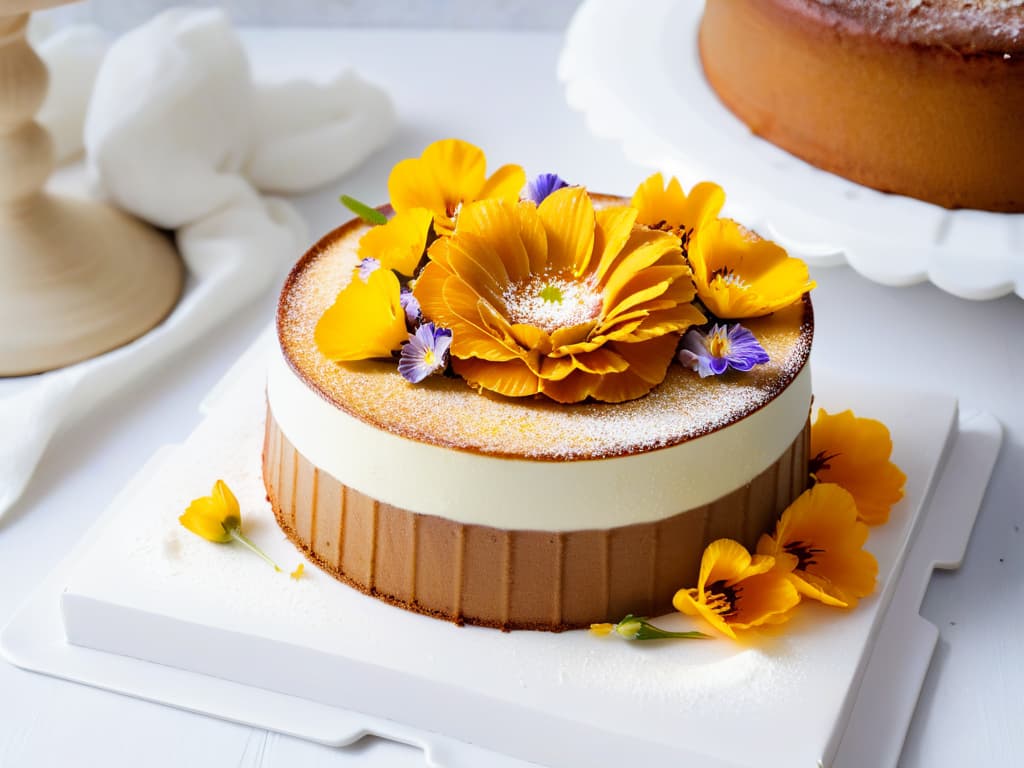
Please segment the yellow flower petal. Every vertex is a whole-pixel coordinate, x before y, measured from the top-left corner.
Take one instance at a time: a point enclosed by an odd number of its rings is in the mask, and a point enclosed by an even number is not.
[[[199,511],[194,502],[179,518],[180,524],[190,531],[211,542],[224,543],[231,541],[231,536],[216,516]]]
[[[590,632],[596,636],[602,637],[610,635],[616,625],[609,623],[595,623],[590,625]]]
[[[430,211],[424,208],[413,208],[399,212],[384,225],[372,227],[360,240],[358,251],[360,258],[372,257],[379,261],[381,268],[395,270],[406,276],[412,276],[424,253],[433,216]]]
[[[570,273],[577,276],[582,275],[589,263],[594,249],[596,219],[591,199],[583,187],[566,187],[554,192],[544,199],[537,210],[546,232],[548,249],[546,269],[553,273]]]
[[[452,364],[456,373],[465,379],[470,386],[488,390],[511,397],[520,397],[534,395],[540,391],[539,378],[526,363],[520,360],[511,360],[503,362],[495,362],[471,358],[463,359],[453,358]]]
[[[238,519],[240,516],[240,506],[235,496],[231,490],[223,480],[218,479],[213,487],[212,496],[215,501],[222,506],[226,512],[228,517]]]
[[[464,237],[482,238],[482,242],[477,240],[475,250],[488,250],[491,256],[488,263],[505,282],[527,280],[531,274],[530,256],[523,237],[524,219],[531,215],[525,209],[522,216],[513,215],[513,209],[494,200],[484,200],[464,206],[459,218],[459,233]],[[534,216],[536,227],[524,227],[543,236],[539,219]],[[449,268],[457,272],[457,268],[449,261]],[[543,244],[546,250],[546,238]]]
[[[626,358],[607,347],[603,347],[592,351],[573,356],[573,363],[580,370],[586,373],[601,375],[620,373],[629,368],[629,363]]]
[[[799,497],[787,508],[778,522],[773,535],[764,534],[758,543],[757,553],[778,558],[788,557],[789,578],[800,593],[829,605],[841,607],[854,606],[858,600],[874,591],[878,567],[874,556],[862,549],[868,535],[868,527],[857,520],[857,509],[852,496],[838,485],[819,482]]]
[[[906,475],[890,461],[892,443],[888,428],[879,421],[857,417],[849,410],[831,415],[821,408],[811,429],[811,471],[820,482],[838,484],[852,494],[861,520],[869,525],[877,525],[887,522],[891,507],[902,498]]]
[[[289,574],[292,579],[298,580],[302,578],[304,574],[304,563],[299,563],[297,567]]]
[[[596,211],[595,217],[596,221],[594,252],[596,263],[591,263],[591,269],[596,268],[595,276],[599,283],[604,283],[606,275],[623,251],[627,242],[632,234],[637,217],[636,208],[625,206],[615,206]]]
[[[628,294],[626,290],[627,285],[648,268],[659,266],[671,266],[684,268],[680,275],[687,274],[677,238],[658,231],[638,232],[631,240],[633,248],[607,275],[602,285],[604,300],[603,310],[606,315],[619,305]]]
[[[339,294],[334,304],[322,315],[315,328],[314,337],[316,344],[326,358],[337,361],[350,361],[374,358],[387,358],[408,339],[404,312],[400,303],[400,285],[396,276],[391,270],[380,268],[372,272],[365,281],[356,274]]]
[[[469,232],[454,241],[450,240],[447,251],[448,269],[481,296],[496,306],[505,306],[502,294],[503,288],[509,284],[510,276],[502,259],[502,255],[510,255],[514,249],[507,246],[500,251],[494,246],[494,241]]]
[[[475,199],[497,199],[512,202],[517,201],[526,183],[525,173],[519,165],[508,164],[498,168],[485,182],[477,194]]]
[[[571,350],[563,350],[560,348],[570,345],[577,344],[585,340],[597,326],[597,320],[593,320],[578,324],[561,328],[552,333],[550,337],[553,351],[571,354]]]

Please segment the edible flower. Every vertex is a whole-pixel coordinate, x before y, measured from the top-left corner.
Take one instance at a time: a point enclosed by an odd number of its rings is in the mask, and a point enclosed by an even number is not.
[[[731,638],[736,638],[736,630],[743,630],[761,625],[779,623],[788,619],[788,612],[800,602],[800,595],[785,573],[775,568],[776,562],[772,556],[752,555],[738,542],[728,539],[719,539],[708,545],[703,554],[696,588],[678,590],[673,599],[674,608],[686,614],[699,616],[720,632]]]
[[[402,287],[400,295],[400,304],[405,314],[406,322],[408,326],[412,327],[419,321],[421,314],[419,304],[411,289],[407,287]]]
[[[764,316],[795,303],[815,286],[803,261],[789,256],[784,249],[772,242],[761,238],[728,218],[706,222],[689,243],[688,255],[698,296],[710,312],[720,319],[738,319]]]
[[[836,414],[829,414],[820,408],[811,429],[810,472],[817,482],[837,484],[852,494],[860,520],[869,525],[884,524],[888,519],[891,507],[903,497],[906,476],[891,460],[892,442],[888,428],[880,422],[872,419],[856,417],[850,409]]]
[[[338,295],[335,302],[319,319],[314,332],[314,341],[326,358],[336,361],[348,361],[390,357],[392,352],[399,350],[407,338],[405,314],[401,304],[399,281],[392,270],[379,268],[370,272],[364,280],[357,274]]]
[[[519,165],[503,165],[490,176],[486,177],[486,159],[482,150],[466,141],[449,139],[435,142],[427,147],[419,158],[406,159],[395,165],[389,177],[388,186],[391,204],[398,214],[411,209],[425,209],[432,214],[435,232],[441,236],[449,235],[454,230],[457,217],[462,207],[477,200],[496,199],[512,202],[517,200],[526,180],[524,170]]]
[[[409,334],[408,342],[402,347],[398,369],[402,376],[411,383],[417,384],[432,374],[444,369],[447,363],[448,351],[452,341],[452,331],[442,328],[438,328],[430,321],[420,326],[413,334]]]
[[[538,205],[553,192],[568,186],[568,183],[561,178],[557,174],[549,173],[542,173],[537,176],[528,183],[525,197]]]
[[[698,372],[701,378],[713,375],[720,375],[730,368],[742,371],[749,371],[755,365],[768,363],[769,356],[750,331],[738,323],[730,327],[716,324],[705,334],[695,329],[690,329],[685,335],[677,358],[684,366]]]
[[[234,494],[223,480],[218,479],[215,483],[210,495],[194,499],[179,518],[180,524],[192,532],[209,541],[217,543],[239,542],[252,551],[273,567],[277,572],[281,570],[264,552],[242,534],[242,523],[239,504]]]
[[[430,211],[422,208],[414,208],[397,213],[384,224],[370,228],[359,241],[358,254],[364,262],[368,259],[372,259],[386,269],[392,269],[404,275],[411,277],[419,264],[426,249],[433,216]]]
[[[378,259],[371,257],[364,257],[357,263],[356,272],[360,279],[365,283],[369,280],[370,275],[375,271],[380,268],[381,265]]]
[[[451,350],[453,370],[472,386],[514,397],[542,394],[564,404],[590,399],[617,403],[642,396],[663,380],[682,332],[705,319],[691,303],[694,292],[677,237],[634,226],[637,210],[624,206],[595,211],[586,189],[568,186],[552,193],[539,204],[488,200],[464,206],[454,235],[435,241],[414,289],[425,318],[453,331]]]
[[[798,497],[785,511],[777,523],[774,535],[762,534],[757,546],[758,555],[773,557],[800,594],[831,606],[854,607],[859,599],[874,591],[878,568],[877,562],[873,555],[862,548],[869,534],[867,526],[858,520],[858,511],[852,495],[839,486],[831,483],[818,483]]]
[[[628,640],[689,639],[709,639],[709,635],[698,631],[674,632],[664,630],[650,623],[646,617],[639,617],[629,614],[617,623],[596,623],[590,625],[590,632],[597,636],[607,636],[613,632]]]
[[[710,182],[701,182],[694,186],[688,195],[684,192],[677,178],[672,177],[666,186],[661,173],[655,173],[639,185],[632,198],[631,205],[638,210],[637,224],[672,233],[680,238],[684,254],[694,234],[702,229],[707,223],[716,219],[724,205],[726,193],[717,185]]]

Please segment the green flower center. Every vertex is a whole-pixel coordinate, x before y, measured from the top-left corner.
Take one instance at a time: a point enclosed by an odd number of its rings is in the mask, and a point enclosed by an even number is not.
[[[559,304],[562,303],[564,297],[562,289],[557,285],[549,283],[540,288],[536,296],[546,302]]]

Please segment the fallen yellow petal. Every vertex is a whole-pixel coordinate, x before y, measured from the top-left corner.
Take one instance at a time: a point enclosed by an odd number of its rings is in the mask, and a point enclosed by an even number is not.
[[[304,574],[304,563],[299,563],[299,564],[294,571],[289,574],[292,579],[298,580],[302,578]]]

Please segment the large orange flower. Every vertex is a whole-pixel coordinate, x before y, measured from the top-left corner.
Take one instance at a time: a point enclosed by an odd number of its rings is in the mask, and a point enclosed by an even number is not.
[[[641,397],[662,381],[676,350],[680,333],[705,319],[690,303],[695,293],[676,236],[634,226],[638,212],[633,207],[612,207],[595,212],[589,196],[583,188],[571,187],[552,192],[541,204],[487,200],[464,206],[453,236],[436,241],[414,290],[424,317],[453,332],[451,351],[454,370],[473,386],[509,396],[529,396],[542,393],[559,402],[581,402],[589,397],[611,403]]]

